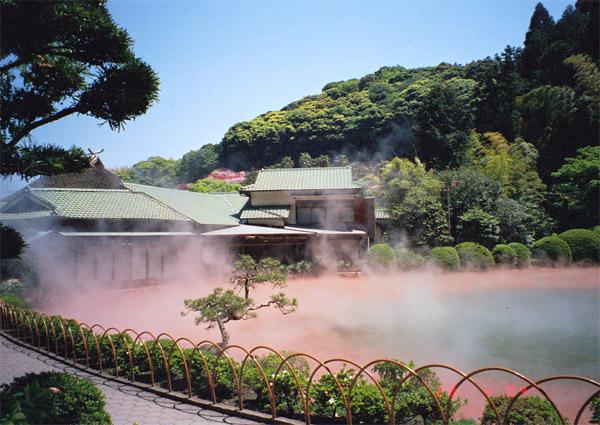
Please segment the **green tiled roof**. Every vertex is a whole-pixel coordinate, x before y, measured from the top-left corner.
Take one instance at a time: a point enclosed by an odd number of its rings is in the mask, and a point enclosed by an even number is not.
[[[239,194],[238,192],[220,192],[218,193],[210,194],[213,195],[218,196],[222,199],[229,205],[231,209],[234,214],[238,214],[243,208],[245,206],[249,199],[247,196]]]
[[[389,219],[392,217],[391,216],[388,210],[383,208],[376,208],[375,211],[375,219],[386,220],[384,219]]]
[[[359,183],[352,181],[351,167],[319,167],[317,168],[297,168],[265,169],[260,171],[254,184],[243,188],[242,191],[265,191],[288,190],[334,190],[357,189],[362,187]]]
[[[181,221],[190,220],[185,216],[142,193],[137,193],[127,190],[99,189],[53,188],[31,188],[26,191],[32,196],[52,206],[54,215],[67,218],[84,219],[140,219]]]
[[[53,214],[51,210],[43,210],[39,211],[26,212],[14,213],[0,213],[0,221],[9,220],[19,220],[35,218],[40,218],[52,216]]]
[[[240,218],[243,219],[286,219],[289,217],[290,209],[289,207],[281,206],[262,206],[260,207],[252,207],[244,208],[241,213]]]
[[[209,194],[192,192],[188,191],[163,188],[131,183],[124,183],[127,188],[136,193],[145,194],[153,198],[197,222],[203,224],[226,225],[233,225],[238,224],[238,220],[232,216],[238,212],[227,203],[220,194]],[[237,198],[241,196],[236,194]]]

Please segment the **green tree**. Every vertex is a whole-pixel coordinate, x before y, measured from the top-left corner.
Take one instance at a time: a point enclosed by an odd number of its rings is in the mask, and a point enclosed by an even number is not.
[[[461,164],[469,141],[469,136],[474,124],[474,96],[476,81],[456,78],[434,84],[420,106],[416,115],[417,124],[415,129],[416,145],[419,156],[430,166],[437,168],[455,167]]]
[[[268,283],[275,287],[285,287],[287,275],[283,270],[279,261],[272,258],[264,258],[258,262],[248,255],[240,255],[238,259],[234,262],[230,277],[229,282],[236,290],[244,293],[244,298],[248,298],[251,290],[255,289],[258,284]]]
[[[194,182],[204,177],[219,166],[219,155],[217,146],[211,144],[203,145],[200,149],[190,151],[183,155],[178,164],[176,172],[178,183]]]
[[[104,2],[91,0],[38,2],[3,0],[0,30],[0,90],[2,98],[2,110],[0,118],[1,151],[0,151],[2,175],[16,174],[25,177],[78,171],[90,165],[82,150],[75,148],[67,149],[51,145],[28,146],[22,142],[30,139],[31,132],[44,125],[74,114],[88,115],[107,123],[111,129],[122,129],[125,123],[143,114],[157,100],[159,83],[158,77],[150,66],[135,56],[132,50],[132,40],[126,31],[115,24]]]
[[[551,204],[559,221],[559,228],[576,227],[590,227],[600,222],[598,206],[600,202],[600,146],[590,146],[578,150],[575,158],[566,158],[563,166],[557,171],[551,174],[555,182],[552,188]]]
[[[22,254],[27,245],[22,236],[18,231],[11,227],[0,224],[0,254],[1,258],[19,258]]]
[[[396,232],[407,238],[409,243],[413,245],[438,245],[452,242],[448,234],[447,220],[443,206],[440,200],[441,186],[440,181],[434,173],[426,170],[424,165],[417,158],[413,161],[396,157],[381,169],[382,196],[384,203],[391,211],[393,224]]]
[[[488,247],[491,247],[498,241],[500,232],[499,222],[497,218],[477,207],[474,207],[458,217],[457,232],[457,241],[462,242],[476,242]]]
[[[300,155],[298,162],[300,168],[321,167],[330,167],[330,157],[327,155],[321,155],[314,158],[309,154],[305,152]]]
[[[221,341],[220,346],[224,348],[229,344],[230,336],[225,325],[231,321],[247,320],[257,317],[257,310],[272,307],[280,311],[285,315],[294,312],[298,305],[296,298],[289,298],[282,292],[272,294],[266,302],[258,304],[250,296],[250,291],[254,289],[257,284],[271,284],[275,287],[284,287],[287,276],[282,270],[281,264],[276,260],[269,258],[264,259],[257,263],[252,257],[243,254],[234,264],[230,281],[235,290],[227,290],[219,287],[206,297],[184,300],[185,311],[181,315],[186,315],[193,311],[200,314],[194,318],[196,324],[205,323],[208,330],[217,326],[221,335]],[[243,296],[238,294],[243,291]]]
[[[553,34],[555,27],[555,23],[548,11],[541,3],[538,3],[531,18],[529,28],[525,36],[524,47],[520,65],[521,72],[524,77],[538,84],[543,83],[544,79],[544,73],[547,71],[549,63],[550,47],[553,40]]]
[[[195,192],[205,193],[218,192],[235,192],[240,189],[241,185],[236,183],[232,183],[222,180],[215,179],[209,178],[205,178],[196,181],[188,190]]]
[[[475,126],[479,132],[499,132],[512,141],[515,137],[518,118],[518,113],[515,106],[515,97],[522,93],[524,84],[518,72],[517,65],[520,55],[520,51],[507,45],[501,56],[497,55],[494,60],[494,66],[488,67],[487,72],[476,88],[476,103]]]
[[[171,159],[166,159],[159,156],[155,156],[134,164],[128,171],[121,170],[121,174],[129,181],[136,183],[154,186],[167,187],[174,188],[177,182],[176,177],[176,173],[179,161]]]

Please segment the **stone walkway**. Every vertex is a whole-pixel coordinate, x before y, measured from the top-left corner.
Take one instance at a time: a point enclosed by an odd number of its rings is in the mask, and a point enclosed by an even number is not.
[[[36,352],[15,344],[0,335],[0,384],[10,383],[14,377],[30,372],[55,371],[63,371],[91,379],[104,394],[107,400],[106,409],[111,416],[114,425],[160,425],[225,424],[238,425],[257,424],[257,422],[229,416],[213,411],[200,408],[192,405],[179,402],[123,384],[89,374],[56,361]]]

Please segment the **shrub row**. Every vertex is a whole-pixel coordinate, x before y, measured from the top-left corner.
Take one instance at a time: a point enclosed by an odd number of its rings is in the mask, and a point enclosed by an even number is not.
[[[536,265],[567,265],[573,262],[588,264],[600,264],[600,226],[596,226],[593,230],[581,229],[571,229],[560,234],[544,237],[534,242],[530,251],[528,247],[520,243],[499,244],[494,247],[491,252],[483,245],[473,242],[462,242],[454,247],[446,246],[433,248],[426,257],[406,248],[399,248],[395,250],[390,246],[384,243],[372,245],[367,254],[367,263],[370,269],[379,271],[386,270],[396,267],[402,270],[409,270],[421,268],[428,262],[444,270],[457,270],[464,269],[485,270],[495,266],[524,268],[530,266],[533,258]]]
[[[269,385],[274,391],[278,414],[297,419],[303,419],[304,406],[296,378],[304,392],[312,371],[307,361],[299,356],[288,360],[296,376],[285,364],[278,370],[281,360],[274,354],[255,357],[269,383],[265,383],[261,370],[254,362],[248,361],[242,373],[241,363],[229,358],[241,383],[247,409],[270,413]],[[142,343],[135,343],[129,335],[113,334],[102,339],[96,334],[100,348],[100,356],[95,354],[93,333],[84,329],[82,338],[74,321],[68,321],[64,333],[59,325],[59,318],[53,316],[52,322],[57,332],[56,338],[46,342],[42,333],[42,347],[47,343],[61,355],[66,351],[70,358],[72,349],[69,342],[64,346],[64,336],[73,333],[75,340],[75,354],[80,362],[85,354],[83,340],[88,342],[91,367],[97,368],[101,358],[106,373],[114,373],[113,345],[115,350],[120,376],[128,376],[131,371],[128,349],[132,354],[136,381],[148,382],[149,361]],[[49,375],[38,378],[17,379],[7,394],[23,392],[24,385],[37,385],[41,388],[57,387],[62,391],[57,397],[69,396],[79,407],[75,410],[63,404],[55,404],[63,410],[51,409],[52,418],[44,421],[42,417],[33,417],[32,423],[87,423],[110,424],[110,417],[103,411],[104,403],[103,397],[92,384],[64,374]],[[396,394],[395,414],[397,423],[416,421],[420,423],[438,423],[441,417],[434,400],[417,379],[409,379],[401,387],[399,383],[407,373],[394,363],[380,363],[373,368],[385,395],[390,399]],[[324,373],[311,386],[308,396],[313,423],[337,423],[342,421],[346,414],[342,396],[333,377]],[[388,423],[389,419],[382,394],[374,384],[361,376],[356,381],[351,393],[353,419],[358,423]],[[156,384],[166,386],[167,373],[163,357],[163,350],[169,365],[174,390],[186,392],[185,376],[182,358],[172,340],[148,341],[147,346],[154,369]],[[227,357],[204,348],[201,352],[208,364],[218,401],[224,402],[236,398],[237,388]],[[210,389],[203,359],[197,350],[182,348],[183,356],[188,364],[194,396],[211,399]],[[552,416],[550,403],[536,397],[523,397],[511,414],[521,415],[520,410],[527,411],[527,420],[522,424],[536,424]],[[420,373],[420,378],[431,387],[443,406],[448,406],[449,395],[441,388],[439,379],[432,370],[425,370]],[[350,397],[350,387],[356,376],[356,370],[344,368],[334,375],[341,385],[346,397]],[[28,405],[15,405],[22,402],[5,396],[2,392],[2,413],[6,415],[29,409]],[[461,402],[455,398],[450,409],[451,416],[457,412]],[[488,405],[484,411],[484,417],[490,417],[491,411]],[[39,405],[41,401],[34,398],[26,402]],[[65,420],[59,419],[59,414],[67,415]]]

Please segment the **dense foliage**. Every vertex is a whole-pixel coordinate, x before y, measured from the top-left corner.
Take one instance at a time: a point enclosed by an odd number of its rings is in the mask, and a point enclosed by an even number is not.
[[[144,161],[140,161],[129,168],[122,168],[116,171],[123,181],[141,184],[171,188],[176,186],[177,180],[177,173],[179,161],[171,159],[166,159],[159,156],[151,157]]]
[[[571,250],[572,256],[572,260],[575,262],[583,262],[596,263],[600,262],[600,236],[591,230],[583,229],[572,229],[557,235],[568,244]]]
[[[554,409],[551,403],[544,399],[536,396],[522,396],[515,402],[508,415],[505,425],[548,425],[561,423],[559,416]],[[490,404],[487,402],[481,419],[481,425],[491,425],[497,423],[497,419]],[[505,412],[512,397],[506,396],[492,396],[491,399],[499,412]]]
[[[18,231],[11,227],[0,224],[0,256],[2,259],[9,258],[16,258],[20,257],[27,245],[22,236]]]
[[[112,424],[110,417],[105,410],[105,397],[101,392],[90,380],[77,377],[68,373],[48,372],[43,372],[38,374],[29,374],[15,378],[12,383],[4,385],[0,394],[0,412],[2,412],[1,422],[19,424],[24,423],[47,424]]]
[[[507,266],[512,267],[517,265],[517,254],[515,250],[511,246],[503,244],[496,245],[492,251],[492,255],[497,266]]]
[[[411,69],[390,65],[360,78],[326,84],[320,93],[302,98],[282,108],[232,126],[220,142],[186,153],[179,163],[177,177],[179,182],[194,182],[207,176],[211,169],[222,167],[248,171],[246,184],[252,183],[260,168],[350,165],[354,175],[392,216],[389,240],[411,248],[441,246],[467,241],[477,242],[491,249],[498,243],[520,242],[528,246],[541,237],[574,226],[589,228],[599,223],[600,149],[597,145],[600,122],[600,83],[598,41],[599,2],[578,0],[574,6],[568,6],[559,20],[554,20],[540,3],[533,12],[523,48],[508,47],[499,54],[463,65],[442,63],[436,66]]]
[[[516,257],[516,266],[519,268],[525,268],[531,266],[531,258],[530,260],[531,255],[530,251],[528,247],[520,243],[516,242],[511,242],[513,243],[507,244],[515,251]]]
[[[455,247],[445,246],[433,248],[430,253],[430,257],[434,264],[442,269],[447,270],[459,270],[461,265],[459,256]]]
[[[390,268],[394,266],[396,262],[396,254],[392,247],[386,244],[380,243],[381,244],[376,244],[370,247],[367,253],[367,263],[369,267],[375,270],[385,270]]]
[[[135,56],[132,48],[133,42],[127,31],[115,24],[104,1],[69,1],[35,2],[2,0],[0,4],[2,8],[0,42],[0,89],[2,101],[2,112],[0,118],[1,150],[1,175],[16,174],[25,177],[78,171],[90,165],[81,149],[73,148],[67,149],[52,145],[24,145],[36,128],[74,114],[88,115],[108,124],[113,129],[120,129],[129,121],[143,114],[157,100],[159,83],[157,75],[149,65]]]
[[[197,180],[194,184],[190,186],[188,190],[196,192],[204,193],[219,192],[236,192],[241,186],[240,184],[230,183],[226,181],[209,178],[205,178]]]
[[[460,263],[461,267],[469,269],[487,269],[494,266],[494,258],[488,249],[482,245],[474,242],[462,242],[456,246],[456,250],[460,258]]]
[[[419,269],[423,267],[425,263],[424,257],[417,253],[409,249],[405,248],[398,248],[395,250],[396,254],[396,262],[399,269],[404,270],[412,270]]]
[[[563,240],[557,236],[551,235],[553,236],[548,236],[534,242],[531,250],[532,256],[538,264],[544,264],[551,265],[560,264],[564,265],[569,264],[572,260],[572,254],[569,245]]]

